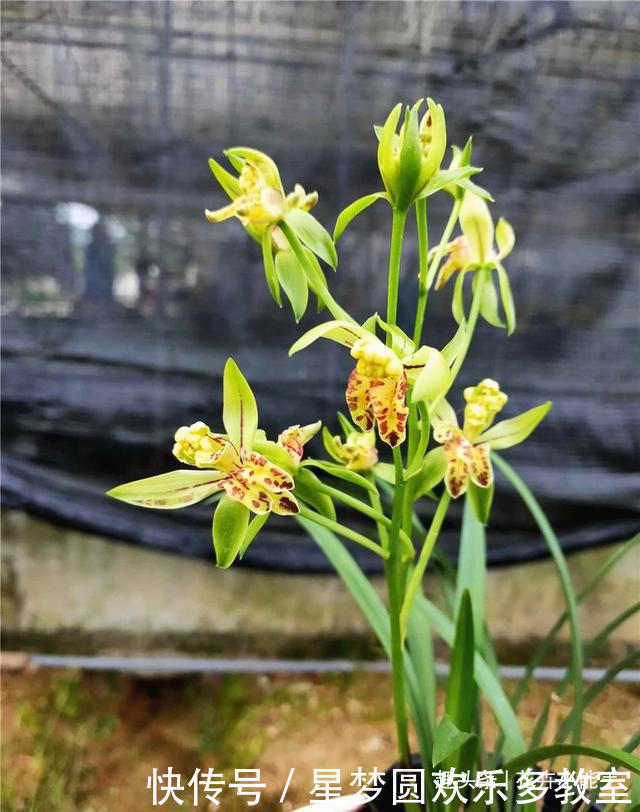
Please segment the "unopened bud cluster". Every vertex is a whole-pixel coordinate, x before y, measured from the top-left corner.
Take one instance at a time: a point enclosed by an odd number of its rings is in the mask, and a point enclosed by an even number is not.
[[[508,399],[507,395],[501,391],[498,383],[494,380],[487,378],[475,386],[464,388],[464,398],[466,402],[465,411],[465,433],[477,434],[490,425],[497,413],[501,411]]]

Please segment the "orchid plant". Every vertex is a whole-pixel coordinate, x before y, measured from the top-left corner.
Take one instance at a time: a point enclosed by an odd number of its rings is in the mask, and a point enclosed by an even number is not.
[[[287,195],[274,160],[256,149],[236,148],[225,151],[232,172],[211,158],[210,169],[231,202],[205,215],[213,223],[235,217],[260,246],[268,289],[280,307],[284,290],[297,322],[304,316],[311,292],[333,318],[309,329],[290,347],[289,355],[303,351],[321,337],[348,349],[356,364],[345,383],[345,400],[350,419],[339,413],[342,436],[321,429],[327,458],[304,457],[304,444],[320,430],[320,422],[288,427],[273,441],[260,429],[257,403],[247,380],[231,358],[224,367],[222,433],[201,422],[177,430],[172,454],[187,467],[116,487],[108,495],[137,506],[160,509],[180,508],[218,494],[213,520],[213,540],[218,567],[227,568],[241,557],[273,513],[297,520],[328,556],[367,618],[391,662],[398,758],[402,764],[410,764],[410,726],[428,777],[435,768],[461,770],[482,766],[519,770],[565,755],[588,754],[632,771],[640,772],[640,760],[631,754],[638,736],[618,750],[581,743],[582,710],[620,669],[609,669],[605,681],[584,690],[581,664],[630,613],[626,610],[586,647],[580,639],[577,605],[637,538],[616,552],[582,593],[575,594],[560,545],[535,498],[515,471],[496,453],[524,441],[551,409],[548,401],[511,416],[507,394],[490,377],[465,387],[462,426],[449,394],[460,376],[479,318],[511,335],[516,326],[515,307],[504,263],[516,244],[512,226],[502,217],[494,227],[490,194],[470,179],[482,170],[471,164],[471,138],[461,150],[455,147],[449,168],[443,168],[447,137],[443,108],[429,99],[406,108],[400,130],[401,104],[393,108],[382,127],[376,127],[378,167],[384,188],[357,200],[339,214],[332,238],[311,212],[319,197],[298,185]],[[566,611],[535,653],[531,665],[510,698],[506,695],[484,618],[485,536],[494,490],[494,466],[533,513],[557,566],[566,601]],[[377,201],[387,202],[392,215],[385,319],[375,313],[361,323],[333,299],[322,264],[337,268],[337,243],[352,220]],[[548,731],[546,705],[528,748],[515,713],[534,670],[567,620],[571,631],[572,661],[556,692],[573,685],[573,708],[560,729]],[[465,499],[458,569],[440,572],[448,607],[442,611],[424,591],[424,574],[437,552],[437,540],[452,500]],[[411,210],[416,216],[419,261],[414,329],[410,337],[397,325],[397,302],[405,224]],[[443,290],[453,275],[453,333],[439,349],[421,342],[430,292]],[[365,546],[384,562],[388,602],[380,599],[341,539]],[[444,714],[437,719],[432,635],[440,636],[452,650]],[[428,200],[439,191],[452,197],[452,210],[438,244],[428,247]],[[492,747],[482,740],[479,709],[480,695],[490,703],[501,731]],[[369,531],[355,530],[340,519],[339,507],[359,512]],[[434,504],[428,528],[423,527],[416,506]],[[440,811],[443,801],[434,800],[426,806]],[[472,279],[470,303],[463,285]],[[385,446],[391,462],[378,459]]]

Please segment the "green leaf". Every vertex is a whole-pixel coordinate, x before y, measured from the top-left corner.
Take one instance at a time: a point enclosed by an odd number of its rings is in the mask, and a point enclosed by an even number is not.
[[[308,286],[307,277],[296,256],[292,250],[277,252],[275,262],[278,278],[291,304],[295,320],[298,323],[306,310],[308,302]]]
[[[284,219],[303,243],[335,270],[338,261],[335,246],[329,234],[313,215],[301,209],[294,208],[287,213]]]
[[[269,517],[269,513],[261,515],[255,515],[249,524],[242,544],[239,550],[238,556],[241,560],[248,548],[264,525]]]
[[[582,722],[582,677],[584,656],[581,638],[577,602],[571,578],[564,554],[557,538],[537,501],[525,483],[511,467],[496,454],[492,454],[492,458],[499,469],[510,482],[529,510],[544,537],[555,564],[561,584],[570,626],[571,642],[571,672],[573,676],[574,702],[572,717],[572,742],[577,745],[580,741]],[[573,761],[571,767],[575,768]]]
[[[387,463],[377,463],[374,467],[373,471],[375,476],[383,481],[392,485],[395,484],[395,468],[393,464]]]
[[[223,423],[230,440],[237,448],[252,449],[258,422],[258,413],[255,398],[249,384],[233,359],[229,358],[225,365],[223,379]]]
[[[481,434],[478,439],[478,443],[489,443],[492,450],[505,449],[522,442],[529,436],[546,415],[551,407],[551,401],[547,402],[520,414],[515,417],[499,422]]]
[[[333,239],[336,244],[351,221],[362,212],[378,200],[382,199],[389,200],[388,195],[384,192],[376,192],[362,197],[358,199],[345,208],[338,216],[334,230]]]
[[[217,181],[228,196],[233,200],[239,196],[240,192],[239,182],[238,179],[221,166],[215,159],[209,157],[209,166]]]
[[[219,490],[219,480],[225,477],[224,473],[211,470],[196,470],[180,469],[174,471],[130,482],[116,487],[108,491],[106,495],[119,500],[136,506],[159,509],[174,509],[184,507],[198,502]]]
[[[452,374],[445,358],[439,351],[431,347],[421,347],[416,356],[423,350],[429,350],[423,367],[414,382],[411,399],[413,403],[432,400],[447,392],[452,380]]]
[[[272,248],[272,228],[266,228],[263,234],[261,244],[265,274],[268,286],[271,293],[278,306],[282,307],[278,278],[274,262]]]
[[[390,657],[390,637],[388,613],[380,597],[353,558],[333,533],[309,520],[301,517],[296,517],[312,539],[316,542],[342,579],[387,653]]]
[[[435,663],[431,629],[427,619],[412,607],[409,618],[407,634],[408,654],[414,668],[419,688],[419,701],[420,713],[426,716],[429,731],[432,731],[435,725],[436,699],[436,686]]]
[[[640,758],[622,749],[602,746],[567,744],[554,744],[533,749],[519,755],[508,761],[503,767],[504,771],[513,774],[523,769],[563,755],[587,756],[610,762],[618,767],[623,767],[635,773],[640,775]]]
[[[229,568],[241,549],[247,532],[250,510],[241,503],[232,499],[225,495],[218,504],[214,513],[212,530],[214,547],[216,555],[216,565],[220,568]]]
[[[289,350],[289,357],[305,348],[320,338],[326,338],[347,347],[352,347],[359,338],[369,336],[368,331],[356,324],[346,321],[333,320],[316,326],[312,328],[305,333],[293,344]]]
[[[435,732],[432,759],[433,765],[436,766],[440,764],[451,756],[455,755],[466,742],[475,737],[474,733],[459,730],[446,715],[438,725]]]
[[[305,502],[313,507],[317,512],[333,521],[336,521],[336,511],[331,497],[321,491],[321,482],[315,474],[306,467],[301,467],[295,475],[295,483],[294,494]]]
[[[470,480],[468,488],[467,496],[476,518],[483,526],[488,523],[494,492],[494,487],[493,483],[488,487],[480,487]]]
[[[507,326],[507,334],[511,335],[514,331],[516,327],[516,317],[515,308],[509,280],[507,272],[501,264],[497,262],[496,267],[498,275],[498,279],[502,305],[505,315]]]
[[[475,647],[473,610],[469,591],[465,589],[462,595],[457,615],[455,637],[450,660],[450,667],[445,700],[445,714],[458,730],[471,733],[476,715],[476,689],[474,673]],[[473,756],[473,747],[467,747],[458,759],[448,761],[446,766],[462,769],[468,769]]]
[[[479,643],[484,635],[485,594],[486,590],[486,535],[483,525],[476,519],[467,496],[464,505],[456,585],[455,604],[458,612],[465,591],[469,591],[473,608],[474,632],[475,640]]]
[[[566,622],[568,616],[566,608],[557,619],[544,639],[539,642],[533,654],[527,664],[523,675],[516,686],[511,697],[512,706],[516,711],[520,701],[527,691],[531,679],[536,667],[542,663],[551,650],[558,633]],[[613,552],[594,574],[589,581],[576,596],[578,604],[593,591],[612,568],[626,553],[640,543],[640,534],[636,534]],[[595,650],[592,646],[604,631],[595,637],[585,648],[585,658],[592,655]],[[495,750],[499,750],[500,744],[498,743]]]
[[[442,481],[446,470],[447,462],[443,447],[438,446],[429,451],[425,458],[419,473],[415,476],[414,487],[416,500],[427,494],[437,485]]]
[[[303,467],[314,467],[327,473],[336,478],[375,493],[375,486],[366,478],[354,471],[348,470],[344,466],[322,460],[308,459],[303,462]]]
[[[517,720],[500,682],[480,654],[476,652],[474,659],[474,675],[478,686],[489,703],[504,734],[504,749],[507,758],[512,758],[524,752],[525,745]],[[453,647],[455,634],[453,625],[449,619],[423,595],[418,594],[414,604],[427,618],[436,634],[442,638],[449,647]]]

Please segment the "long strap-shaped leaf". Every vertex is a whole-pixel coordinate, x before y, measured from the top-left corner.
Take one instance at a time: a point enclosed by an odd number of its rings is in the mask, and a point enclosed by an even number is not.
[[[499,681],[480,654],[476,652],[474,659],[474,668],[475,676],[478,686],[487,699],[504,734],[504,749],[507,757],[512,758],[524,752],[525,748],[525,743],[516,718],[508,699]],[[455,632],[453,623],[436,607],[424,595],[416,597],[415,605],[425,616],[438,636],[442,638],[449,647],[453,647]]]
[[[330,531],[302,518],[298,518],[299,522],[319,546],[342,579],[357,604],[367,619],[389,658],[390,654],[390,637],[388,613],[380,597],[365,576],[353,558],[336,536]],[[422,692],[421,685],[409,655],[405,659],[405,670],[408,688],[408,703],[418,738],[425,776],[430,775],[431,766],[432,734],[426,705],[427,699]]]
[[[536,668],[544,661],[546,655],[550,652],[557,635],[566,621],[568,616],[565,609],[558,618],[545,638],[541,640],[529,661],[524,672],[511,697],[512,706],[516,709],[519,702],[526,692],[530,681]],[[640,542],[640,533],[636,535],[617,548],[601,566],[588,582],[576,596],[577,603],[581,603],[600,583],[605,576],[622,557]]]
[[[622,766],[640,775],[640,758],[622,749],[602,746],[567,744],[555,744],[530,750],[508,761],[504,766],[504,771],[512,774],[523,769],[562,755],[570,755],[575,756],[584,755],[610,762],[618,767]]]
[[[563,552],[556,536],[540,506],[528,487],[515,471],[499,456],[493,452],[492,458],[499,469],[514,487],[530,511],[544,537],[557,569],[565,600],[571,635],[571,668],[574,690],[574,713],[572,717],[572,740],[574,745],[578,745],[581,739],[582,717],[581,701],[582,693],[583,651],[580,632],[576,596]],[[576,760],[572,758],[571,768],[575,769]]]
[[[637,602],[620,613],[603,627],[586,645],[584,649],[585,660],[596,654],[600,647],[612,632],[640,610],[640,602]],[[531,747],[539,746],[547,722],[551,699],[547,699],[544,707],[537,720],[531,739]],[[565,675],[554,686],[552,695],[562,696],[571,678],[570,669],[567,669]],[[611,679],[626,665],[612,666],[618,669],[612,674]],[[586,706],[586,693],[583,702]],[[606,687],[606,682],[602,687]]]

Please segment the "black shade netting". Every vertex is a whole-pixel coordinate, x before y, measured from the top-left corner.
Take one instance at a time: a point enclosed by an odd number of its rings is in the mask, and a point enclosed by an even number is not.
[[[265,283],[259,248],[236,221],[207,224],[202,210],[222,205],[225,198],[207,167],[207,158],[241,142],[273,155],[289,190],[296,181],[321,195],[316,215],[329,229],[347,202],[379,188],[374,129],[395,102],[431,95],[445,106],[450,144],[474,137],[474,163],[487,168],[480,180],[497,198],[493,214],[507,216],[517,232],[516,250],[507,261],[518,311],[518,329],[513,337],[483,323],[451,401],[461,406],[461,387],[491,376],[510,394],[506,417],[551,398],[554,408],[530,440],[504,453],[540,498],[567,551],[613,541],[639,530],[638,415],[639,366],[638,164],[640,9],[635,3],[191,2],[4,2],[2,5],[3,492],[5,504],[66,524],[138,544],[210,558],[210,505],[174,512],[145,511],[106,499],[103,490],[121,482],[175,468],[170,452],[174,429],[199,419],[221,429],[221,373],[226,357],[233,355],[255,389],[263,427],[272,434],[291,424],[321,419],[335,431],[351,360],[343,349],[324,341],[289,360],[286,349],[301,332],[327,316],[308,312],[300,325],[273,304]],[[330,280],[335,297],[360,320],[385,306],[390,211],[380,202],[359,217],[341,240],[339,268]],[[522,505],[500,478],[489,533],[489,562],[506,563],[545,555],[544,541]],[[285,570],[324,570],[327,563],[294,521],[272,520],[243,561],[252,566]],[[430,296],[424,341],[440,347],[452,336],[451,284]],[[400,299],[401,324],[411,330],[418,272],[414,224],[405,241]],[[450,208],[444,193],[430,203],[430,235],[437,240]],[[455,555],[459,505],[446,523],[442,547]],[[420,511],[427,517],[433,505],[425,499]],[[316,438],[309,453],[323,454]]]

